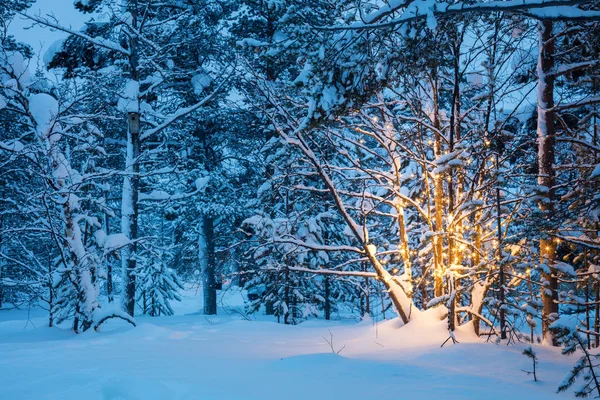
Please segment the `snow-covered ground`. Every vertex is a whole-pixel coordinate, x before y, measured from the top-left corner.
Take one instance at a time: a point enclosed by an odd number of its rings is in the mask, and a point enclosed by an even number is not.
[[[563,357],[558,349],[534,346],[540,359],[537,383],[522,371],[531,369],[531,363],[521,352],[525,345],[508,346],[485,343],[463,329],[456,334],[460,344],[440,346],[447,338],[445,326],[430,312],[419,315],[418,319],[401,328],[393,321],[376,324],[369,320],[356,323],[349,321],[309,321],[296,326],[286,326],[259,316],[250,322],[235,310],[241,299],[239,292],[224,296],[220,316],[205,317],[197,312],[201,307],[201,296],[194,290],[188,290],[183,302],[175,305],[176,317],[137,317],[138,327],[133,328],[115,320],[107,324],[98,332],[87,332],[78,336],[64,329],[45,327],[46,319],[42,310],[0,310],[0,399],[85,399],[128,400],[167,399],[329,399],[487,399],[529,400],[573,397],[553,394],[557,385],[574,361],[572,357]]]

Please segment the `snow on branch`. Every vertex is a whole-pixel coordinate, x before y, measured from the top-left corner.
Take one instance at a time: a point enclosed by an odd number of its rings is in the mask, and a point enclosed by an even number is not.
[[[577,108],[584,107],[600,103],[600,97],[596,96],[586,98],[570,103],[560,104],[555,107],[556,110],[563,111]]]
[[[304,267],[299,267],[290,266],[286,267],[271,267],[261,268],[260,271],[270,271],[274,272],[286,270],[286,269],[290,271],[304,273],[320,275],[333,275],[337,276],[358,277],[371,278],[378,279],[378,275],[374,272],[360,271],[344,271],[329,269],[312,269]],[[252,272],[259,272],[257,271],[244,271],[243,274],[246,274]],[[235,273],[228,276],[239,275],[242,273]]]
[[[481,2],[473,4],[469,4],[462,2],[451,4],[444,2],[437,2],[429,0],[411,1],[404,1],[394,2],[366,16],[363,22],[345,26],[320,27],[321,30],[356,30],[375,29],[392,27],[409,22],[423,19],[427,19],[428,25],[434,29],[436,25],[436,18],[444,16],[477,12],[481,13],[490,12],[526,12],[530,17],[537,18],[563,20],[585,20],[600,19],[600,12],[583,10],[573,6],[586,2],[586,0],[516,0]],[[401,15],[387,22],[380,22],[383,18],[397,12]]]
[[[50,21],[50,19],[39,16],[35,16],[24,13],[18,13],[23,17],[47,27],[51,28],[76,36],[89,42],[99,47],[118,52],[126,56],[130,56],[130,52],[118,44],[109,40],[99,37],[92,37],[84,33],[62,26],[55,22]]]
[[[121,309],[118,305],[114,304],[113,306],[105,306],[105,308],[98,308],[94,311],[93,316],[93,328],[97,331],[101,325],[105,322],[110,319],[116,318],[121,319],[129,323],[135,327],[137,326],[135,319]]]
[[[313,250],[322,251],[339,251],[343,252],[346,251],[361,254],[365,253],[361,249],[351,246],[344,246],[340,245],[336,246],[323,245],[315,243],[310,243],[303,241],[295,239],[289,238],[275,238],[271,240],[275,243],[280,243],[293,244],[305,248]]]
[[[143,134],[139,137],[142,141],[153,135],[159,133],[180,119],[196,111],[202,107],[210,101],[220,92],[223,87],[229,80],[229,76],[219,84],[215,90],[205,97],[200,101],[193,105],[189,107],[183,108],[179,110],[174,114],[166,119],[163,123],[153,128],[148,130]]]

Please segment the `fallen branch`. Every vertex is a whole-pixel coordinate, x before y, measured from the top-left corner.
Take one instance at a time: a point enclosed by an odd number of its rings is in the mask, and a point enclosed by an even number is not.
[[[93,327],[95,331],[98,331],[99,327],[106,321],[110,319],[117,318],[121,319],[129,323],[135,327],[137,326],[135,319],[128,314],[123,311],[119,310],[112,310],[101,316],[94,317],[94,322]]]

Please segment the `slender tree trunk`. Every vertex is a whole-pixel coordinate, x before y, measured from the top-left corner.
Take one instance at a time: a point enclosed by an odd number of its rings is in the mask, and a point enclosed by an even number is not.
[[[48,295],[48,311],[49,315],[48,320],[48,326],[53,328],[54,324],[54,294],[53,271],[53,264],[51,256],[49,254],[48,259],[48,273],[47,277]]]
[[[404,209],[402,202],[399,198],[396,206],[397,216],[398,214],[397,221],[399,232],[400,245],[399,246],[401,258],[403,260],[404,268],[404,288],[408,296],[412,298],[413,293],[412,270],[412,266],[410,256],[410,250],[408,240],[408,236],[406,228]]]
[[[590,277],[588,280],[588,288],[589,286],[589,281],[593,279],[592,287],[595,293],[595,301],[594,332],[600,333],[600,315],[599,292],[598,282],[596,278]],[[597,147],[598,140],[597,110],[595,106],[595,112],[593,120],[594,121],[593,130],[593,145]],[[598,254],[597,250],[592,250],[592,263],[596,265],[598,262]],[[593,224],[594,228],[594,233],[593,237],[597,238],[600,225],[596,222]],[[594,161],[597,165],[599,161],[598,156],[598,152],[594,149]],[[597,348],[600,343],[600,337],[595,334],[595,347]],[[597,91],[597,82],[594,78],[593,82],[596,93]],[[586,265],[587,263],[587,253],[586,251]]]
[[[438,173],[433,179],[434,183],[435,222],[434,249],[435,270],[434,273],[434,296],[439,297],[443,295],[443,274],[444,270],[443,255],[443,200],[444,196],[443,191],[443,179],[442,174]],[[442,151],[441,122],[439,118],[439,109],[438,86],[435,80],[432,86],[434,102],[434,116],[433,125],[439,131],[434,133],[435,137],[434,154],[436,158],[441,157]]]
[[[596,308],[594,311],[594,332],[600,333],[600,285],[597,280],[594,286],[594,292]],[[595,343],[597,349],[600,344],[600,336],[595,335],[596,338]]]
[[[142,314],[143,312],[144,315],[148,313],[147,298],[145,290],[142,295],[143,310]]]
[[[499,317],[501,333],[501,339],[506,339],[507,335],[506,332],[505,309],[505,280],[504,267],[501,259],[502,255],[502,229],[501,200],[500,196],[501,196],[499,177],[497,176],[496,189],[496,202],[497,246],[497,255],[496,255],[499,271],[499,296],[500,304]],[[499,154],[496,154],[496,172],[499,176],[500,171],[499,168]]]
[[[370,298],[370,282],[369,278],[365,278],[365,312],[370,315],[371,311]]]
[[[528,283],[530,295],[530,299],[534,299],[534,290],[533,283],[531,279],[531,270],[529,270],[528,279]],[[535,342],[534,334],[535,335],[533,326],[530,326],[530,342],[533,343]],[[530,318],[534,318],[534,316],[530,314]]]
[[[475,249],[480,250],[482,249],[482,243],[481,239],[482,235],[482,229],[480,224],[476,224],[474,241]],[[479,303],[475,304],[474,299],[475,292],[471,291],[471,306],[479,315],[483,308],[483,300],[488,289],[486,288],[482,298]],[[478,336],[480,336],[480,331],[481,319],[478,315],[472,314],[474,333]],[[479,252],[475,250],[473,257],[472,266],[474,267],[479,266],[481,260]],[[474,220],[475,221],[479,220],[480,212],[476,212]]]
[[[554,65],[555,41],[553,37],[553,23],[549,21],[541,21],[538,28],[539,38],[539,49],[537,70],[538,74],[538,120],[537,124],[538,144],[538,164],[539,170],[538,183],[546,192],[544,197],[539,203],[539,207],[548,223],[554,212],[555,190],[554,152],[555,134],[554,93],[554,78],[551,73]],[[558,316],[558,282],[554,266],[556,255],[556,247],[548,228],[540,239],[540,252],[543,308],[542,313],[542,334],[544,342],[557,346],[556,340],[549,328],[551,324]]]
[[[75,307],[75,314],[73,322],[72,329],[75,333],[79,333],[79,323],[80,307],[78,303]]]
[[[600,333],[600,285],[597,278],[592,276],[588,278],[587,285],[589,289],[589,282],[592,281],[592,289],[594,292],[595,307],[594,305],[594,322],[593,331],[596,333]],[[598,135],[597,112],[596,107],[593,119],[593,131],[592,144],[597,147],[598,141]],[[592,238],[597,239],[600,226],[599,222],[592,223],[593,231],[590,235]],[[591,264],[598,265],[598,250],[591,250]],[[598,348],[600,344],[600,336],[594,334],[594,347]],[[594,161],[596,164],[600,161],[598,157],[598,152],[594,149]],[[596,79],[593,79],[593,85],[596,93],[597,91],[597,83]],[[587,249],[586,251],[586,264],[589,264]]]
[[[452,110],[450,123],[449,146],[449,152],[453,152],[455,148],[455,143],[460,139],[461,131],[460,127],[461,123],[460,81],[460,47],[461,40],[455,38],[453,43],[454,63],[454,81]],[[453,265],[460,264],[462,260],[456,250],[454,236],[457,232],[458,227],[454,225],[455,193],[455,179],[454,168],[450,168],[449,172],[448,187],[448,214],[450,221],[448,224],[448,267],[452,268]],[[454,332],[456,325],[456,304],[459,298],[458,291],[458,286],[459,282],[454,278],[454,273],[450,271],[447,278],[449,282],[448,287],[452,288],[450,300],[448,306],[448,329]]]
[[[290,306],[291,308],[290,299],[290,271],[288,267],[287,258],[286,256],[286,266],[284,280],[285,278],[284,295],[284,301],[286,308],[286,310],[284,316],[284,324],[289,324],[290,322],[289,318],[290,314]]]
[[[590,278],[588,277],[585,282],[585,290],[586,304],[587,302],[585,313],[585,317],[586,325],[585,325],[587,332],[587,345],[588,349],[591,349],[591,337],[590,333],[591,329],[590,322],[590,305],[589,307],[590,297],[589,284]],[[587,249],[585,249],[584,258],[585,256],[585,263],[584,261],[585,270],[589,270],[588,260],[587,255]]]
[[[114,301],[113,290],[113,278],[112,263],[110,258],[106,256],[107,274],[107,295],[109,303]],[[106,236],[110,235],[109,213],[105,211],[104,216],[104,229]],[[105,190],[105,200],[107,204],[108,202],[109,190]],[[108,206],[108,204],[105,205]]]
[[[140,147],[140,115],[138,110],[137,112],[128,112],[128,126],[126,160],[126,173],[123,185],[122,208],[122,232],[133,242],[123,251],[124,280],[123,303],[125,311],[133,317],[135,310],[136,280],[137,256],[138,218],[139,176],[140,169],[139,165]],[[129,37],[130,49],[129,65],[131,81],[138,81],[138,49],[137,36],[131,32]],[[128,4],[131,15],[133,28],[138,29],[138,5],[137,0],[130,0]]]
[[[124,267],[124,285],[123,302],[125,311],[134,317],[135,307],[136,281],[135,273],[137,266],[137,245],[136,240],[138,236],[138,207],[139,185],[139,164],[138,160],[140,152],[139,127],[139,113],[129,113],[129,127],[127,149],[126,174],[123,185],[122,214],[122,232],[133,242],[125,248],[123,260]]]
[[[362,311],[363,312],[362,317],[366,314],[370,314],[370,281],[368,277],[365,277],[364,286],[364,291],[361,296],[364,296],[364,307]],[[361,263],[362,268],[363,272],[366,272],[368,268],[367,267],[366,263]]]
[[[330,278],[327,276],[325,276],[324,281],[325,296],[324,311],[326,321],[331,319],[331,311],[330,290]]]
[[[201,237],[199,245],[200,249],[200,260],[202,267],[203,291],[204,308],[203,311],[205,315],[213,315],[217,314],[216,274],[215,255],[214,226],[214,222],[212,216],[204,215],[202,218]]]
[[[1,310],[3,304],[4,288],[3,280],[4,262],[4,258],[0,258],[0,308]],[[0,252],[3,252],[3,236],[4,220],[4,216],[0,216]]]

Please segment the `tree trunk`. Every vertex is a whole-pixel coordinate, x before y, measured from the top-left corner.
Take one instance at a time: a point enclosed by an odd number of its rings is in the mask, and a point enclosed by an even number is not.
[[[499,298],[500,304],[499,315],[499,319],[501,331],[501,339],[506,339],[507,337],[506,331],[505,310],[505,280],[504,267],[501,259],[502,255],[501,247],[502,241],[502,230],[501,199],[501,195],[499,177],[500,170],[499,169],[499,154],[496,154],[496,171],[497,175],[496,190],[496,207],[497,229],[497,259],[499,271]]]
[[[324,280],[325,292],[325,296],[324,311],[326,321],[331,319],[331,311],[330,290],[330,278],[326,276]]]
[[[203,291],[203,298],[204,302],[203,311],[204,315],[213,315],[217,314],[217,302],[215,268],[215,254],[214,231],[214,222],[212,217],[205,215],[202,218],[199,243],[200,257],[200,261],[202,269]]]
[[[434,184],[435,228],[434,243],[434,258],[435,262],[434,279],[434,296],[439,297],[443,295],[443,230],[443,178],[439,173],[433,178]],[[441,124],[439,117],[439,103],[437,82],[434,81],[432,86],[434,103],[434,114],[433,125],[439,131],[434,133],[435,137],[434,154],[436,158],[442,156],[442,139],[440,130]]]
[[[365,277],[365,283],[363,295],[364,297],[364,307],[362,317],[366,314],[370,314],[370,281],[368,277]],[[367,267],[366,263],[362,263],[362,269],[365,273],[367,271]]]
[[[113,290],[113,279],[112,264],[110,258],[106,256],[107,272],[107,295],[109,303],[114,301]],[[110,235],[110,231],[109,216],[108,212],[104,212],[104,229],[106,236]],[[108,203],[109,190],[105,190],[105,202]],[[105,205],[108,207],[108,204]]]
[[[538,30],[539,41],[538,64],[537,68],[538,76],[538,119],[537,124],[538,146],[538,183],[545,191],[543,199],[539,203],[539,208],[548,223],[554,212],[555,190],[554,152],[555,132],[554,95],[554,78],[551,74],[554,64],[555,42],[553,36],[553,23],[549,21],[540,21]],[[556,255],[556,246],[547,227],[540,239],[540,252],[542,291],[543,308],[542,313],[542,334],[544,342],[557,346],[556,340],[549,328],[551,324],[558,316],[558,283],[554,266]]]
[[[595,282],[594,286],[595,302],[594,325],[594,332],[600,333],[600,286],[599,282]],[[598,348],[600,344],[600,336],[595,334],[595,347]]]
[[[123,253],[124,275],[124,284],[123,303],[125,311],[133,317],[135,309],[136,279],[135,273],[137,266],[137,243],[135,242],[138,236],[138,206],[139,184],[139,164],[138,160],[140,152],[139,127],[139,113],[129,113],[129,127],[127,149],[126,170],[126,174],[123,185],[122,214],[122,232],[133,242],[125,248]]]
[[[3,302],[4,289],[3,288],[4,286],[2,281],[3,277],[4,262],[4,258],[0,258],[0,309],[2,308]],[[3,233],[2,233],[4,226],[4,216],[0,216],[0,252],[4,251],[3,250]]]
[[[410,250],[408,242],[408,236],[406,228],[404,209],[401,199],[397,199],[396,212],[397,210],[397,223],[399,231],[399,246],[401,258],[403,260],[404,268],[403,276],[404,274],[404,288],[408,296],[412,299],[413,292],[412,269],[410,254]]]
[[[405,324],[409,322],[408,316],[405,311],[405,307],[402,303],[403,296],[408,299],[400,285],[396,284],[390,275],[377,258],[375,250],[369,244],[364,247],[365,254],[368,259],[375,270],[378,280],[382,281],[390,297],[398,315]]]
[[[460,131],[461,119],[460,86],[460,41],[455,38],[453,47],[454,59],[454,80],[452,110],[450,120],[449,147],[449,152],[453,152],[455,148],[455,142],[460,140],[461,130]],[[448,229],[448,247],[447,251],[448,267],[451,268],[462,261],[455,248],[454,234],[458,228],[454,226],[455,192],[455,180],[454,167],[449,169],[448,186],[448,214],[449,218]],[[458,290],[458,282],[455,278],[454,274],[451,269],[447,277],[450,296],[448,307],[448,327],[449,331],[454,331],[456,326],[456,303],[459,299]]]
[[[137,265],[137,259],[138,215],[139,178],[140,132],[140,116],[139,112],[128,112],[128,126],[126,160],[126,173],[123,184],[122,209],[122,232],[133,242],[123,251],[123,266],[124,282],[123,305],[126,312],[133,317],[135,310],[136,281],[135,272]],[[130,51],[129,64],[131,81],[138,81],[138,51],[137,36],[131,32],[129,36]],[[132,20],[132,27],[136,30],[138,25],[137,0],[128,2],[129,10]]]
[[[48,293],[48,326],[53,328],[54,324],[54,295],[53,272],[53,263],[52,259],[49,254],[48,259],[48,273],[47,277]]]

